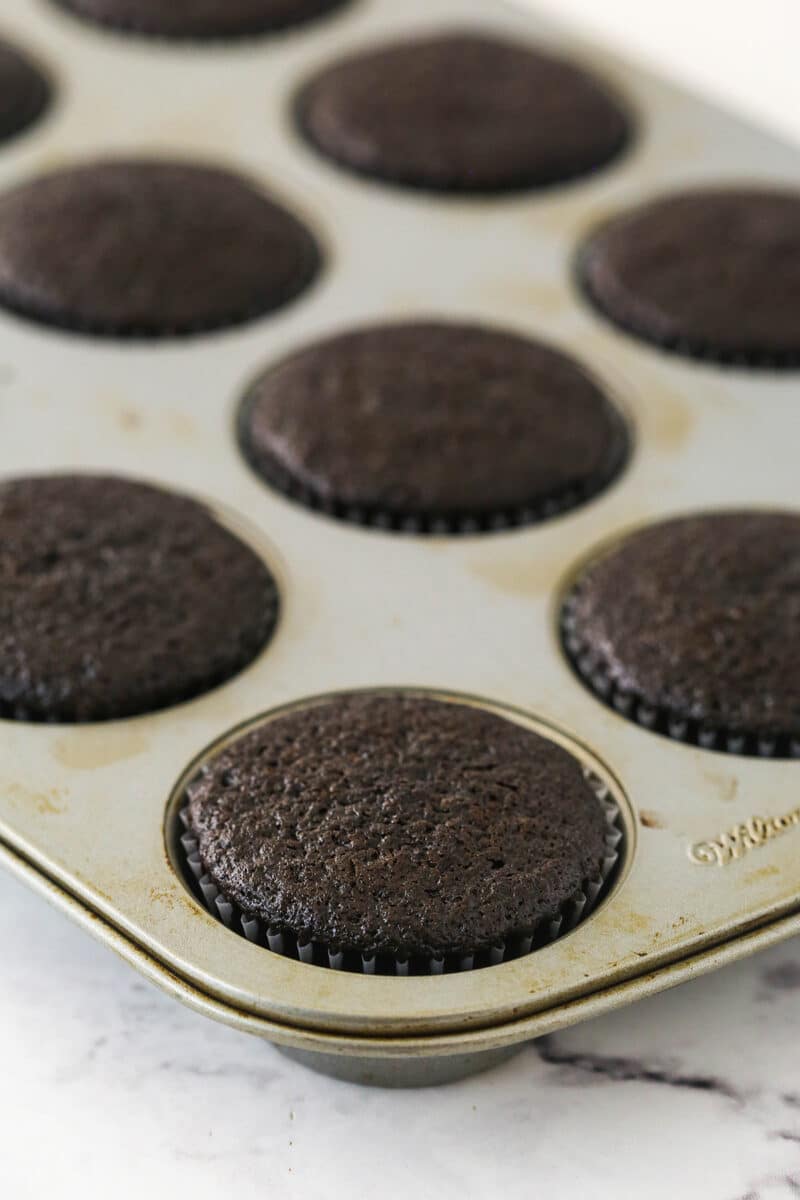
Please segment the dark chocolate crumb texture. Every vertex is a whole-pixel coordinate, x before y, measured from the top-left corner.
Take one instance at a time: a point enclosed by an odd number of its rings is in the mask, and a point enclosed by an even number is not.
[[[267,370],[249,391],[240,418],[240,440],[246,457],[267,482],[310,505],[360,522],[450,532],[465,519],[481,528],[521,523],[575,506],[607,485],[624,464],[629,444],[624,421],[598,384],[573,360],[551,348],[496,329],[430,322],[364,328],[309,346]]]
[[[202,39],[232,38],[285,29],[304,23],[341,7],[350,0],[51,0],[55,5],[102,26],[114,29],[159,37]]]
[[[220,328],[258,317],[289,302],[310,283],[319,265],[319,254],[312,236],[297,220],[247,180],[229,172],[203,165],[145,159],[96,161],[43,175],[0,195],[0,304],[31,319],[76,331],[124,337],[164,337]]]
[[[580,764],[562,748],[513,722],[469,706],[400,693],[352,693],[320,701],[276,717],[234,741],[203,766],[188,788],[188,818],[204,868],[232,902],[266,924],[341,950],[396,957],[470,955],[536,929],[543,920],[555,917],[587,880],[598,880],[606,849],[607,822],[603,807],[584,777]]]
[[[664,196],[621,215],[594,233],[584,246],[579,259],[580,276],[589,298],[606,317],[636,336],[674,352],[752,366],[795,366],[800,364],[800,192],[718,188]]]
[[[14,137],[28,128],[41,116],[51,100],[51,87],[41,70],[19,49],[0,39],[0,142]]]
[[[724,511],[674,519],[638,530],[589,564],[577,580],[565,607],[564,633],[568,654],[586,682],[624,713],[666,734],[713,748],[784,755],[800,751],[800,515],[786,512]]]
[[[275,625],[278,601],[275,583],[261,560],[196,501],[150,486],[114,477],[67,475],[22,478],[0,485],[0,716],[30,721],[89,722],[121,718],[154,711],[193,697],[225,681],[247,665],[267,643]]]
[[[629,118],[602,83],[573,63],[500,38],[456,30],[443,35],[378,47],[335,62],[306,84],[296,105],[302,130],[316,148],[345,168],[383,181],[432,190],[482,193],[541,187],[583,176],[610,162],[625,146],[631,134]]]

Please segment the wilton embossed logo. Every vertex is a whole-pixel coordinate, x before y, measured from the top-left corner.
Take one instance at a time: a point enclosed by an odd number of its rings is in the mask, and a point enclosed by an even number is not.
[[[725,866],[741,858],[751,850],[761,846],[773,838],[787,832],[800,824],[800,807],[783,816],[766,818],[758,816],[754,816],[724,833],[714,840],[696,843],[689,848],[689,857],[695,864]]]

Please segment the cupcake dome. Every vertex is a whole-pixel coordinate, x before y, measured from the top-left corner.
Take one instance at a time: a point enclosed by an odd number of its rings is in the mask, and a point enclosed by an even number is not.
[[[436,191],[487,193],[547,186],[586,175],[612,161],[630,138],[629,120],[618,102],[599,81],[575,64],[519,44],[480,34],[458,31],[434,37],[382,46],[333,63],[309,82],[298,99],[298,116],[305,135],[318,150],[344,168],[384,182]]]
[[[708,747],[742,752],[790,755],[800,750],[800,515],[785,512],[725,511],[679,518],[640,529],[594,561],[579,575],[565,607],[565,645],[584,681],[621,711],[649,727]]]
[[[588,881],[599,881],[608,851],[608,821],[577,760],[559,746],[505,718],[463,704],[407,694],[363,692],[330,697],[273,717],[224,747],[188,786],[188,826],[204,869],[232,903],[270,928],[347,953],[414,960],[477,955],[527,936],[557,917]]]
[[[0,304],[30,319],[68,329],[107,336],[152,338],[185,335],[240,323],[261,316],[289,302],[309,284],[319,266],[319,253],[312,237],[298,221],[245,179],[210,166],[143,159],[98,161],[45,174],[0,195]]]
[[[246,457],[267,482],[309,505],[357,521],[401,529],[447,532],[525,523],[575,506],[603,489],[623,466],[629,448],[625,423],[603,390],[576,362],[548,346],[494,329],[470,325],[421,322],[364,328],[311,345],[266,370],[248,392],[240,417],[240,441]]]
[[[275,583],[262,561],[196,501],[140,483],[104,475],[33,476],[0,483],[0,717],[39,722],[90,722],[118,719],[151,712],[197,696],[230,678],[248,664],[270,640],[279,606]]]
[[[793,366],[800,363],[800,192],[746,189],[714,189],[667,195],[619,216],[589,238],[580,256],[580,273],[588,296],[603,315],[635,336],[677,353],[752,366]]]

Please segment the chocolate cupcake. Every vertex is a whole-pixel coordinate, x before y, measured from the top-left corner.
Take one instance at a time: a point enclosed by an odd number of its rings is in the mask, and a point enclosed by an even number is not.
[[[703,747],[740,753],[784,757],[800,755],[800,516],[792,513],[761,511],[726,511],[678,518],[641,529],[601,555],[581,572],[563,607],[565,650],[582,679],[608,704],[645,727]]]
[[[233,38],[286,29],[309,21],[343,6],[348,0],[50,0],[57,6],[102,26],[113,29],[160,37],[186,39],[216,39]]]
[[[579,259],[580,276],[587,295],[602,314],[627,331],[662,348],[686,355],[753,367],[788,367],[800,364],[800,192],[719,188],[668,195],[625,213],[594,233],[584,246]]]
[[[630,138],[630,123],[621,105],[600,82],[574,64],[523,45],[481,34],[458,31],[430,38],[392,44],[337,61],[312,79],[300,93],[297,110],[302,131],[316,148],[339,165],[372,178],[406,186],[444,192],[487,193],[542,187],[581,177],[611,162]]]
[[[25,317],[61,328],[109,336],[150,338],[186,335],[245,322],[287,304],[309,284],[319,265],[319,253],[312,237],[301,224],[248,181],[226,171],[200,165],[153,160],[106,160],[60,170],[37,178],[0,196],[0,304]]]
[[[41,70],[31,60],[12,45],[0,39],[0,142],[9,140],[28,128],[43,114],[51,99],[51,88]]]
[[[276,585],[263,562],[196,501],[140,483],[106,476],[56,475],[17,479],[0,484],[0,717],[37,722],[97,722],[152,712],[196,696],[222,683],[244,668],[267,644],[275,626],[278,604]]]
[[[396,972],[465,969],[528,951],[537,939],[545,940],[596,897],[616,857],[619,835],[579,763],[564,749],[512,721],[468,705],[400,692],[359,692],[325,698],[279,713],[232,741],[206,761],[187,789],[185,848],[204,885],[229,924],[237,913],[244,933],[270,947],[324,965]]]
[[[257,472],[274,487],[310,506],[344,519],[386,528],[423,532],[471,532],[530,522],[578,505],[602,490],[623,466],[629,446],[624,421],[601,388],[571,359],[549,347],[496,329],[467,325],[421,322],[364,328],[313,344],[266,371],[247,393],[240,415],[239,433],[242,450]]]

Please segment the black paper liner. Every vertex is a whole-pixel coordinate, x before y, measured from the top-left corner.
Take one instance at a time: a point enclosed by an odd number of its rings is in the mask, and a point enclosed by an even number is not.
[[[85,25],[117,35],[125,35],[163,42],[205,45],[223,43],[236,43],[273,34],[284,34],[333,16],[339,11],[353,5],[359,0],[317,0],[313,8],[285,19],[271,20],[266,18],[248,22],[233,30],[223,25],[200,32],[176,32],[156,30],[132,21],[116,19],[112,16],[100,17],[83,12],[63,0],[48,0],[52,7]],[[164,0],[166,6],[172,0]]]
[[[797,350],[776,352],[750,347],[733,351],[711,345],[699,339],[695,340],[684,336],[671,338],[656,336],[642,324],[622,318],[612,312],[593,288],[585,265],[589,255],[592,233],[577,255],[574,268],[574,277],[579,291],[593,311],[614,327],[646,346],[680,358],[722,368],[761,371],[786,372],[800,369],[800,344]]]
[[[625,829],[620,810],[603,781],[584,767],[584,775],[605,811],[607,830],[605,837],[606,852],[595,877],[585,880],[580,890],[568,900],[556,914],[543,918],[535,927],[516,936],[464,957],[452,955],[427,958],[380,954],[369,958],[313,939],[308,931],[267,926],[261,918],[250,916],[229,899],[216,885],[200,859],[197,840],[191,829],[188,807],[185,803],[178,811],[181,832],[177,839],[178,858],[186,885],[212,916],[237,935],[245,938],[253,944],[291,959],[320,967],[367,975],[398,976],[421,976],[458,973],[500,964],[529,954],[552,943],[572,930],[595,910],[612,886],[625,852]]]
[[[464,511],[460,513],[422,512],[405,512],[380,506],[348,504],[321,494],[300,482],[279,464],[253,448],[249,435],[250,413],[256,394],[250,392],[245,395],[237,413],[236,432],[241,453],[258,478],[286,498],[312,511],[355,526],[386,532],[423,536],[471,536],[508,530],[537,524],[572,511],[595,499],[616,482],[629,463],[632,454],[633,438],[623,414],[615,413],[617,422],[616,440],[603,472],[587,480],[578,482],[523,506],[482,511]]]
[[[644,729],[683,744],[734,755],[767,759],[800,759],[800,735],[777,731],[769,734],[736,730],[687,718],[666,708],[653,705],[637,692],[619,688],[594,650],[580,638],[576,630],[574,611],[579,589],[574,587],[563,602],[560,617],[560,634],[563,651],[576,676],[597,698],[620,715]]]

